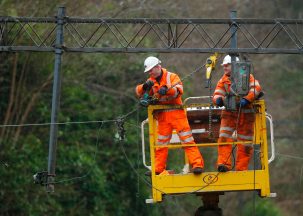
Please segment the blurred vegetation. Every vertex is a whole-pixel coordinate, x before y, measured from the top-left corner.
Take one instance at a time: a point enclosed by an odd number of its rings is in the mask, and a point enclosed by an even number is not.
[[[129,116],[125,122],[126,136],[123,142],[119,142],[117,126],[114,122],[58,125],[58,136],[55,193],[47,194],[43,187],[33,184],[32,174],[47,169],[49,134],[49,126],[0,127],[0,215],[148,215],[193,215],[195,210],[202,204],[200,198],[190,195],[165,197],[165,201],[156,205],[146,205],[144,200],[150,196],[149,179],[145,177],[142,162],[139,125],[146,117],[146,109],[140,109]],[[220,205],[225,215],[283,215],[302,215],[302,159],[303,109],[302,96],[303,90],[302,59],[301,55],[249,55],[254,64],[254,73],[264,89],[268,112],[274,116],[277,158],[271,165],[271,190],[278,193],[278,197],[270,201],[266,199],[252,199],[251,193],[227,193],[221,197]],[[147,54],[77,54],[63,53],[62,84],[60,104],[59,122],[79,122],[113,120],[135,109],[137,101],[134,95],[134,87],[145,80],[142,71],[142,63]],[[130,0],[126,1],[93,0],[79,1],[39,1],[29,0],[25,2],[2,0],[0,4],[1,16],[55,16],[58,5],[66,6],[68,16],[134,18],[132,17],[169,18],[228,18],[230,9],[236,9],[240,18],[303,18],[303,4],[300,0],[288,1],[284,0],[266,1],[224,1],[220,0],[210,1],[165,1],[161,0],[151,1]],[[4,124],[46,123],[50,121],[54,56],[52,53],[0,53],[0,121]],[[177,72],[182,78],[203,64],[208,54],[160,54],[159,56],[169,70]],[[184,81],[185,96],[209,95],[208,91],[203,88],[203,74],[198,73]],[[213,151],[204,150],[207,167],[212,168],[216,155]],[[170,154],[169,161],[183,156],[182,150]],[[222,73],[219,69],[214,75],[213,86]],[[171,163],[172,168],[178,169],[178,165]]]
[[[250,215],[253,211],[253,215],[260,216],[265,216],[263,215],[270,216],[282,216],[282,214],[278,208],[271,202],[267,200],[259,199],[258,199],[254,202],[250,202],[246,204],[243,213],[243,215]]]

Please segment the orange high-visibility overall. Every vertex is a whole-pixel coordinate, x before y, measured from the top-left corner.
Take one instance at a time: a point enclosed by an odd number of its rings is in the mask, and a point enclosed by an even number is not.
[[[195,144],[189,124],[184,109],[171,109],[156,112],[156,117],[158,121],[158,134],[157,145],[168,145],[172,136],[173,129],[175,129],[180,139],[182,144]],[[153,95],[158,93],[159,89],[164,86],[167,86],[169,90],[168,90],[167,94],[163,96],[159,95],[159,100],[156,104],[167,105],[182,105],[182,101],[181,96],[183,93],[183,86],[181,81],[177,74],[169,72],[166,69],[162,68],[162,76],[159,82],[155,79],[151,77],[148,79],[154,82],[153,88],[149,91],[149,95]],[[189,162],[193,168],[198,167],[204,168],[204,162],[201,154],[198,147],[184,147],[184,149],[188,158]],[[155,155],[155,169],[156,173],[160,173],[166,169],[166,164],[168,153],[168,149],[166,146],[161,148],[156,148]],[[143,84],[136,86],[136,93],[138,97],[142,97],[144,93]]]
[[[221,122],[218,143],[227,142],[234,142],[233,134],[236,130],[237,134],[237,141],[253,141],[255,115],[252,109],[252,104],[248,104],[245,108],[241,108],[240,112],[239,114],[239,109],[235,111],[231,111],[223,110],[221,116]],[[252,147],[250,144],[246,145],[242,144],[237,144],[236,171],[247,170],[250,158],[252,154]],[[213,95],[213,102],[216,103],[216,101],[220,96],[224,100],[226,95],[230,93],[230,89],[231,83],[229,75],[224,74],[217,84],[215,91]],[[231,166],[232,150],[232,145],[218,145],[218,158],[217,165],[225,165],[229,170],[233,167]],[[250,75],[250,89],[248,93],[244,98],[250,102],[252,102],[257,98],[261,91],[261,87],[258,81],[254,79],[253,75]]]

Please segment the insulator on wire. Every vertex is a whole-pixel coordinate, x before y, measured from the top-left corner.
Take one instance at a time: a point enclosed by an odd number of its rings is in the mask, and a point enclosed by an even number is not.
[[[126,132],[124,128],[124,119],[122,118],[118,118],[116,122],[118,133],[119,137],[117,138],[121,141],[123,141],[125,138],[125,132]]]

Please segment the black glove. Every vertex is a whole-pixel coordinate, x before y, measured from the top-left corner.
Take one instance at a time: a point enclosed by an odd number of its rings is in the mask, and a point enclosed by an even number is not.
[[[155,83],[151,80],[147,80],[143,85],[143,90],[145,91],[150,89],[154,84]]]
[[[216,105],[220,107],[222,107],[224,105],[222,97],[220,97],[216,99]]]
[[[246,99],[244,98],[243,97],[240,101],[240,106],[243,107],[247,106],[250,102]]]
[[[168,90],[167,86],[164,86],[160,88],[158,92],[160,95],[165,95],[166,94]]]

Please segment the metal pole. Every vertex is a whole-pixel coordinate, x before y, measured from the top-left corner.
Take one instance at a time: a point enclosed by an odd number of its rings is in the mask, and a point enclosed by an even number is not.
[[[237,12],[235,11],[231,11],[230,13],[230,17],[232,22],[231,31],[232,36],[231,37],[231,48],[235,48],[236,50],[237,46],[237,27],[238,26],[234,25],[233,21],[237,16]],[[231,56],[232,62],[235,61],[236,61],[236,57],[233,53]]]
[[[233,48],[237,48],[237,27],[234,23],[234,20],[236,17],[237,12],[236,11],[232,11],[230,12],[231,26],[231,49]],[[234,62],[236,62],[236,57],[235,53],[230,53],[231,59],[231,74],[230,78],[231,82],[231,89],[233,89],[236,93],[237,91],[237,86],[235,81],[234,68]],[[228,95],[227,98],[227,105],[226,109],[232,110],[236,110],[236,96],[234,95]]]
[[[51,120],[50,133],[49,148],[48,169],[48,173],[47,184],[46,188],[47,192],[54,192],[54,183],[53,185],[55,174],[56,155],[57,141],[57,120],[60,101],[61,77],[60,79],[61,63],[61,58],[63,51],[62,47],[63,45],[63,29],[65,13],[65,7],[59,7],[57,15],[57,24],[55,50],[55,54],[54,77],[53,85],[52,100],[52,105]]]

